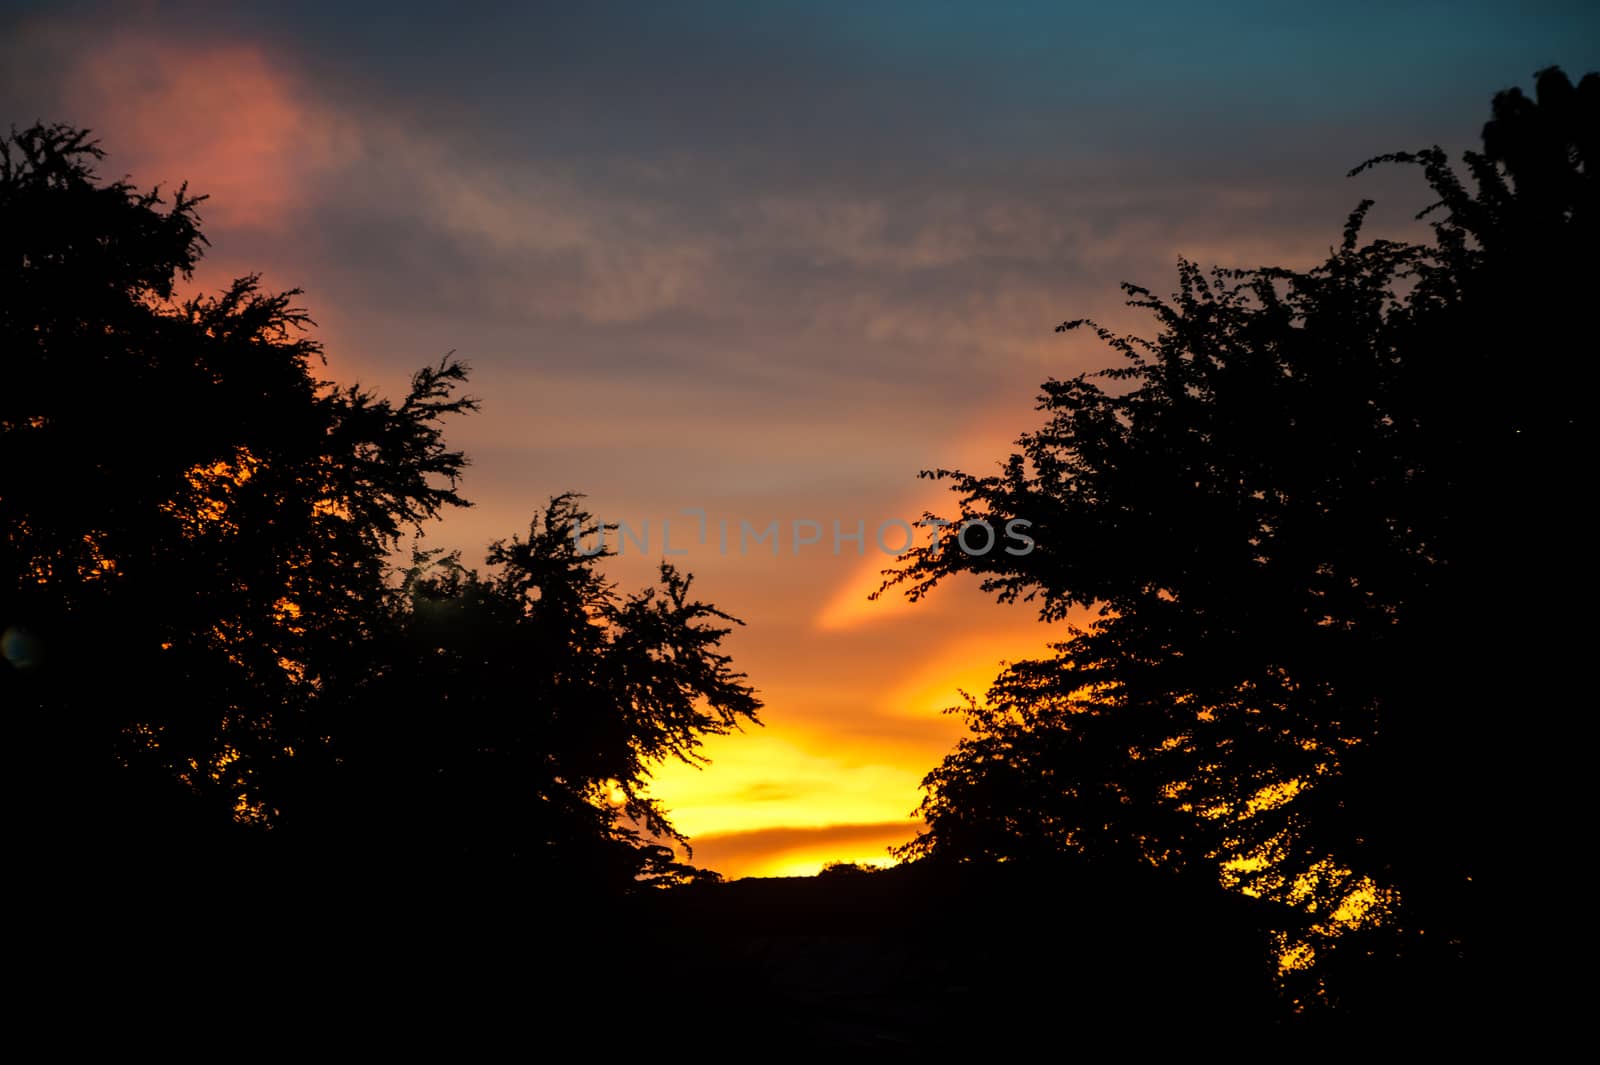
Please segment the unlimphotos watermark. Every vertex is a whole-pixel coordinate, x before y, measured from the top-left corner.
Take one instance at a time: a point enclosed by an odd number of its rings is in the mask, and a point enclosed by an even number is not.
[[[1003,521],[974,518],[957,523],[929,517],[913,522],[892,518],[878,522],[869,535],[868,520],[857,518],[850,524],[835,518],[828,522],[805,518],[787,520],[772,519],[759,526],[745,519],[718,518],[713,525],[704,507],[680,508],[678,514],[695,518],[693,533],[680,526],[679,540],[675,545],[672,519],[661,519],[654,527],[648,519],[638,523],[599,521],[585,526],[574,520],[571,534],[577,554],[588,557],[605,551],[610,534],[615,536],[615,554],[627,554],[630,546],[644,555],[651,553],[653,541],[664,555],[679,556],[690,554],[690,545],[714,546],[719,554],[749,554],[752,546],[778,557],[786,540],[791,555],[800,555],[803,549],[830,545],[833,555],[842,555],[846,544],[853,545],[855,554],[865,555],[869,541],[881,553],[897,558],[916,548],[917,528],[929,529],[927,546],[935,558],[951,543],[968,556],[982,557],[998,549],[1016,557],[1032,553],[1036,541],[1026,533],[1033,522],[1018,517]]]

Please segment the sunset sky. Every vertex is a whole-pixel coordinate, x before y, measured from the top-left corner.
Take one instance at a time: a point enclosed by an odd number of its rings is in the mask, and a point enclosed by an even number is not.
[[[1573,73],[1600,68],[1600,8],[1587,4],[1338,4],[1311,15],[1290,4],[812,3],[361,5],[331,15],[320,5],[0,4],[0,122],[62,121],[93,129],[107,153],[101,175],[209,194],[200,214],[211,247],[194,283],[209,290],[254,271],[272,288],[299,287],[329,356],[325,376],[400,394],[412,370],[452,351],[469,363],[482,411],[448,426],[449,440],[473,460],[462,490],[476,505],[431,528],[428,540],[478,561],[488,541],[521,532],[552,494],[578,490],[597,517],[650,528],[650,556],[630,548],[608,571],[627,590],[652,579],[665,519],[700,596],[745,620],[726,646],[763,697],[765,726],[707,744],[711,768],[663,767],[654,787],[694,843],[694,861],[733,876],[814,872],[825,860],[879,861],[915,833],[920,780],[959,737],[958,688],[979,694],[1004,660],[1038,655],[1059,636],[1026,605],[996,606],[968,583],[943,588],[926,602],[866,601],[890,559],[872,544],[879,523],[952,508],[947,490],[915,476],[924,467],[988,470],[1033,426],[1038,383],[1111,363],[1091,337],[1052,331],[1069,317],[1148,334],[1148,319],[1123,307],[1119,281],[1170,291],[1178,256],[1220,266],[1309,265],[1326,255],[1358,200],[1375,196],[1371,233],[1415,235],[1426,187],[1398,167],[1346,179],[1349,168],[1381,152],[1440,144],[1454,152],[1474,144],[1492,94],[1555,64]],[[738,523],[782,528],[781,552],[739,551]],[[832,524],[867,523],[866,552],[832,550]],[[821,541],[794,549],[794,521],[818,522]],[[694,543],[691,507],[708,513],[709,543]]]

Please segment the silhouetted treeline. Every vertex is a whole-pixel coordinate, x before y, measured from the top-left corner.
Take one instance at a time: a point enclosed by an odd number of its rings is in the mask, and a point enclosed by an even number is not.
[[[1538,960],[1558,951],[1582,845],[1589,757],[1573,730],[1589,698],[1581,678],[1589,599],[1586,483],[1600,227],[1600,74],[1573,83],[1556,69],[1540,72],[1534,96],[1502,91],[1462,177],[1437,147],[1371,161],[1417,165],[1433,195],[1430,243],[1364,239],[1362,203],[1330,258],[1311,270],[1205,271],[1185,261],[1173,298],[1125,286],[1160,327],[1155,338],[1121,337],[1083,321],[1125,359],[1117,367],[1042,386],[1047,425],[1025,436],[998,476],[932,471],[954,480],[963,518],[1028,518],[1038,549],[1025,556],[922,549],[889,581],[921,594],[955,572],[975,572],[1003,600],[1032,599],[1052,623],[1077,606],[1101,608],[1088,631],[1064,631],[1055,659],[1013,664],[968,712],[971,734],[926,780],[928,832],[904,853],[940,861],[1013,859],[1068,851],[1112,863],[1207,871],[1308,917],[1281,945],[1292,999],[1400,1021],[1428,1014],[1425,999],[1460,1022],[1516,1015],[1517,992],[1554,1001],[1560,971]]]

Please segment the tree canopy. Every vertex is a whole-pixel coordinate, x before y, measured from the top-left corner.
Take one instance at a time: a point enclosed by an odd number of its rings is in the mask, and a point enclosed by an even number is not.
[[[1418,164],[1434,194],[1431,243],[1363,239],[1364,201],[1329,258],[1314,269],[1209,270],[1181,261],[1174,296],[1123,286],[1160,328],[1154,339],[1117,335],[1078,319],[1059,330],[1092,329],[1124,359],[1105,371],[1045,382],[1038,405],[1048,418],[993,475],[924,471],[954,484],[963,520],[1028,518],[1034,552],[975,556],[939,543],[916,550],[885,582],[918,599],[954,573],[973,572],[1003,601],[1037,601],[1042,620],[1062,624],[1074,608],[1096,608],[1094,623],[1066,630],[1053,659],[1010,664],[983,699],[965,707],[971,734],[925,779],[927,832],[905,850],[909,856],[968,861],[1064,851],[1178,869],[1211,868],[1231,884],[1285,904],[1283,964],[1299,994],[1353,1002],[1394,992],[1375,967],[1423,954],[1446,966],[1479,960],[1490,947],[1486,923],[1529,920],[1526,904],[1550,883],[1507,852],[1531,850],[1548,869],[1571,861],[1578,766],[1549,745],[1550,725],[1578,703],[1574,585],[1581,568],[1578,509],[1592,294],[1600,289],[1595,256],[1600,75],[1573,84],[1557,69],[1540,72],[1533,100],[1514,88],[1495,97],[1481,152],[1466,153],[1464,181],[1439,148],[1372,160]]]
[[[50,846],[159,862],[161,839],[195,857],[268,839],[351,851],[329,833],[335,823],[398,853],[475,856],[579,874],[568,852],[583,846],[606,856],[612,879],[677,868],[660,840],[681,840],[643,788],[652,761],[694,755],[699,736],[754,719],[759,703],[716,649],[728,616],[688,596],[689,578],[664,569],[661,589],[619,598],[596,572],[603,556],[575,556],[569,525],[588,521],[569,496],[557,498],[529,538],[494,545],[487,579],[449,559],[421,556],[408,572],[391,564],[406,536],[465,500],[456,491],[467,457],[444,444],[441,423],[478,405],[459,391],[468,369],[452,356],[418,370],[400,403],[316,376],[323,354],[293,291],[270,294],[250,275],[215,295],[181,296],[204,249],[196,196],[98,180],[100,150],[82,129],[38,125],[0,140],[0,342],[7,385],[0,394],[0,624],[7,652],[0,668],[29,781],[46,809],[34,823]]]
[[[333,784],[336,793],[298,804],[304,830],[345,849],[358,840],[375,863],[414,853],[446,858],[459,867],[554,869],[583,883],[678,882],[700,873],[676,859],[671,844],[686,842],[646,787],[652,765],[668,758],[701,765],[701,737],[728,733],[757,718],[760,702],[718,647],[736,618],[690,596],[691,579],[663,561],[658,586],[622,596],[599,572],[611,549],[581,551],[575,528],[587,536],[597,525],[572,495],[563,495],[534,519],[527,538],[494,543],[487,554],[488,575],[463,566],[457,555],[419,552],[389,599],[386,641],[358,691],[339,704],[335,741],[323,754],[341,764],[312,782]]]

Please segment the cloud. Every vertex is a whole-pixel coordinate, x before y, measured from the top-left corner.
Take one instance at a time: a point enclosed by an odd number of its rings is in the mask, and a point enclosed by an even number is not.
[[[280,227],[312,197],[315,182],[350,158],[355,146],[353,130],[326,109],[260,46],[236,41],[182,42],[131,31],[114,33],[77,54],[63,79],[67,109],[101,133],[116,165],[135,169],[140,184],[190,182],[190,191],[211,197],[200,209],[207,226],[227,229]]]
[[[912,840],[921,828],[919,821],[903,820],[886,822],[838,824],[813,827],[775,827],[749,831],[703,835],[692,840],[694,864],[717,870],[727,877],[814,875],[828,861],[850,861],[882,865],[891,861],[887,849]]]

